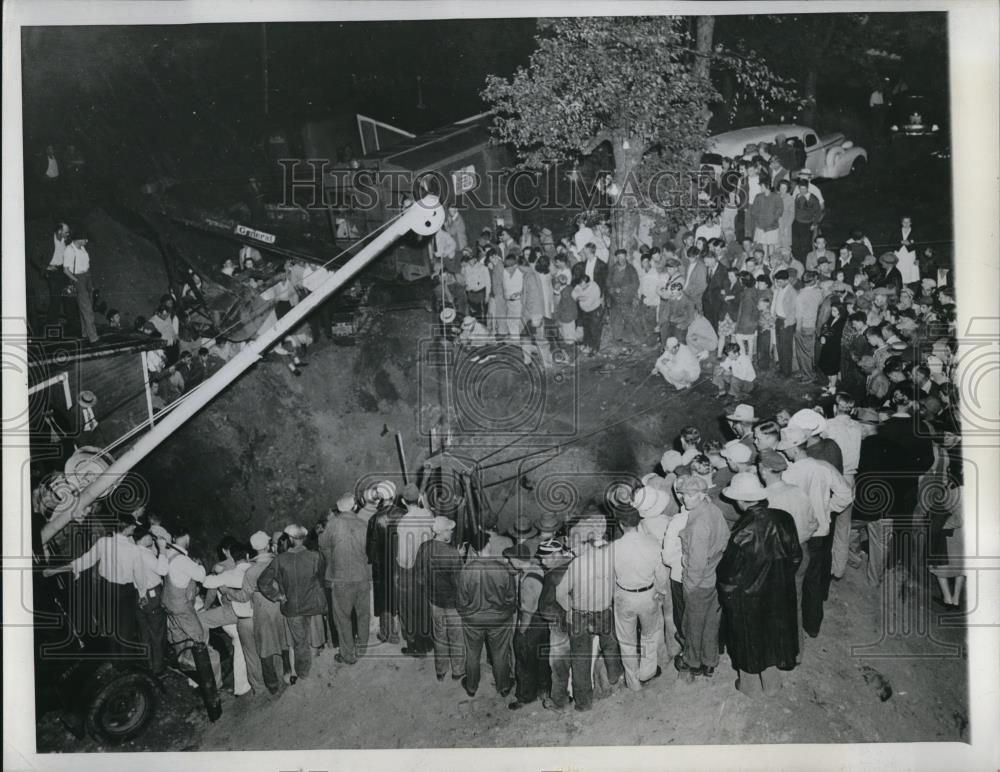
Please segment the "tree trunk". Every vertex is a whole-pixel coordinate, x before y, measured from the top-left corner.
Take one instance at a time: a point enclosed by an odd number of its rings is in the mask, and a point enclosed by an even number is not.
[[[696,47],[697,54],[694,65],[694,74],[700,78],[710,78],[710,72],[715,20],[715,16],[697,16]]]
[[[803,97],[805,101],[803,107],[801,119],[801,123],[810,127],[814,126],[816,118],[816,97],[818,78],[818,71],[816,66],[810,66],[806,73],[803,90]]]
[[[642,159],[645,149],[638,138],[629,139],[616,133],[611,139],[615,167],[614,182],[619,192],[618,196],[612,197],[613,239],[613,249],[621,249],[631,250],[637,246],[639,223],[639,208],[642,204],[639,183],[636,177],[636,171]]]

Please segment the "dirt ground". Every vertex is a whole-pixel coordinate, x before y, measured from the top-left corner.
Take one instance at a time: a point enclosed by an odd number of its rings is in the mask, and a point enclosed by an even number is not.
[[[396,647],[380,646],[353,668],[336,664],[328,648],[309,677],[274,697],[224,698],[224,716],[212,726],[181,675],[169,680],[156,725],[123,750],[460,747],[491,746],[968,740],[965,629],[938,623],[924,576],[919,586],[894,578],[881,590],[867,587],[862,569],[852,569],[832,589],[821,635],[808,643],[802,665],[786,675],[781,695],[756,704],[736,691],[726,656],[712,680],[681,684],[670,666],[640,694],[620,692],[598,702],[591,713],[553,713],[535,706],[510,713],[485,674],[478,697],[470,700],[456,683],[435,681],[431,660],[403,658]],[[368,474],[400,478],[393,435],[401,433],[411,474],[427,455],[430,429],[442,418],[444,370],[434,353],[431,315],[423,311],[385,313],[357,345],[346,348],[323,341],[312,347],[302,377],[295,378],[276,355],[267,356],[158,449],[136,470],[148,480],[153,507],[169,522],[184,521],[192,527],[194,551],[211,560],[220,536],[281,528],[292,521],[311,526],[339,496]],[[454,452],[494,464],[546,446],[555,451],[486,469],[484,479],[501,527],[547,508],[567,516],[601,494],[611,481],[650,471],[683,425],[698,425],[707,439],[723,439],[722,416],[727,412],[706,381],[680,395],[650,373],[657,351],[648,347],[564,367],[545,380],[520,366],[517,351],[488,366],[449,364],[459,387],[451,392]],[[914,217],[940,239],[949,239],[947,184],[935,185],[933,174],[882,174],[874,163],[868,177],[824,185],[836,231],[848,228],[878,200],[886,229],[915,199]],[[97,209],[88,215],[97,282],[106,298],[129,316],[149,311],[166,284],[161,258],[149,243]],[[760,415],[807,405],[814,394],[765,374],[751,400]],[[70,736],[51,715],[39,723],[39,749],[57,752],[108,750]],[[29,226],[29,244],[45,242],[46,228]],[[29,300],[45,291],[29,268]],[[506,479],[527,470],[527,482]],[[525,433],[520,443],[495,451]],[[880,630],[903,630],[886,638]]]
[[[671,667],[640,694],[618,692],[598,702],[591,713],[552,713],[536,705],[511,713],[492,687],[487,668],[478,696],[470,700],[453,681],[436,682],[431,660],[402,657],[395,646],[381,645],[354,667],[335,664],[331,648],[323,651],[309,677],[274,697],[224,698],[224,717],[210,726],[194,694],[179,675],[169,682],[157,725],[124,750],[255,750],[287,748],[372,748],[650,744],[967,740],[967,679],[963,628],[941,626],[930,610],[929,591],[895,576],[882,590],[868,588],[861,568],[834,583],[821,636],[808,641],[803,664],[786,675],[781,695],[758,704],[733,689],[734,674],[725,657],[712,680],[682,684]],[[169,518],[183,516],[195,525],[198,548],[206,556],[223,532],[242,534],[313,518],[364,473],[397,469],[392,433],[403,432],[411,465],[423,457],[426,441],[416,433],[421,419],[434,414],[437,381],[417,364],[418,346],[406,342],[406,332],[428,324],[426,312],[386,316],[373,336],[351,349],[320,343],[300,379],[291,375],[280,361],[264,361],[163,446],[143,467],[155,494],[154,504]],[[587,360],[547,382],[548,422],[541,428],[559,434],[549,442],[568,443],[596,429],[627,419],[611,429],[566,446],[557,459],[528,474],[531,490],[513,481],[489,489],[504,523],[554,500],[570,512],[619,476],[649,471],[682,425],[698,424],[710,439],[725,411],[708,382],[678,396],[658,376],[647,378],[655,352],[650,348],[608,360]],[[799,407],[807,395],[788,392],[783,382],[765,376],[753,401],[763,415],[781,404]],[[92,742],[73,739],[51,718],[39,727],[39,743],[53,750],[99,750]],[[526,429],[501,437],[486,431],[455,437],[463,452],[478,458]],[[485,399],[502,399],[505,377],[483,377]],[[571,482],[555,499],[540,494],[552,478]],[[505,464],[487,472],[487,482],[512,475],[516,465]],[[493,461],[518,455],[519,444],[489,459]],[[882,629],[911,631],[882,641]]]

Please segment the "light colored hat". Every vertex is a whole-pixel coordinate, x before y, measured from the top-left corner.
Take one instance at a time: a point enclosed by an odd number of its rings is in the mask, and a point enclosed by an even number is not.
[[[673,348],[673,347],[678,345],[680,343],[676,337],[669,337],[665,343],[665,349]]]
[[[937,284],[935,279],[929,278],[922,278],[921,283],[922,287],[926,290],[936,288]]]
[[[707,492],[708,488],[708,484],[701,476],[690,476],[679,477],[675,484],[675,490],[679,493],[690,494],[692,493]]]
[[[638,489],[632,494],[631,504],[639,513],[640,517],[650,517],[660,514],[667,506],[669,502],[668,494],[660,489],[652,487],[643,487]]]
[[[473,328],[476,323],[476,319],[471,316],[464,316],[462,323],[462,328]]]
[[[895,296],[895,290],[890,287],[879,287],[874,290],[874,295],[879,296]]]
[[[668,473],[673,472],[676,468],[684,463],[683,457],[680,452],[671,449],[665,452],[661,458],[660,464],[664,471]]]
[[[789,420],[789,428],[795,428],[800,429],[813,436],[819,435],[826,430],[826,419],[814,410],[806,408],[800,410],[793,414]]]
[[[432,526],[432,529],[435,534],[443,534],[452,531],[456,526],[456,522],[449,518],[441,516],[435,516]]]
[[[297,524],[290,524],[284,528],[284,533],[294,540],[301,540],[306,538],[308,534],[308,530],[304,526]]]
[[[879,257],[879,261],[885,264],[894,264],[898,263],[898,259],[897,255],[893,252],[885,252]]]
[[[759,501],[767,498],[767,494],[757,475],[748,471],[734,475],[729,486],[722,491],[723,495],[732,500],[739,501]]]
[[[366,492],[366,496],[372,503],[380,501],[390,501],[394,499],[397,491],[395,483],[389,480],[383,480],[370,486]]]
[[[163,539],[169,542],[173,541],[171,534],[160,524],[155,524],[150,527],[150,532],[156,539]]]
[[[747,445],[739,440],[732,440],[726,444],[719,454],[724,458],[735,463],[748,463],[752,456],[752,451]]]
[[[456,317],[456,313],[454,308],[448,307],[442,310],[439,315],[440,320],[445,324],[449,324],[453,322]]]
[[[518,519],[507,532],[512,538],[527,539],[537,535],[539,530],[529,522],[524,522]]]
[[[731,415],[727,415],[726,419],[730,421],[745,422],[752,422],[756,420],[754,407],[747,404],[738,404]]]
[[[83,407],[92,408],[98,402],[96,395],[91,390],[82,390],[78,396],[78,403]]]
[[[654,473],[650,473],[645,475],[641,478],[641,482],[644,487],[653,488],[660,490],[668,494],[672,491],[671,484],[666,478]]]
[[[854,418],[857,422],[873,425],[878,425],[880,422],[880,418],[879,414],[875,409],[864,407],[855,410]]]
[[[266,532],[260,531],[256,531],[250,538],[250,546],[257,551],[267,548],[270,542],[270,538]]]
[[[346,492],[336,501],[336,507],[339,512],[351,512],[354,508],[356,503],[354,495],[352,492]]]
[[[780,451],[788,450],[802,445],[807,441],[809,434],[805,430],[795,427],[789,426],[781,431],[781,439],[775,448]]]
[[[563,542],[557,539],[548,539],[540,543],[536,550],[536,556],[543,557],[563,552],[565,549]]]
[[[557,529],[562,522],[561,518],[556,514],[552,512],[546,511],[541,516],[538,521],[538,526],[542,531],[553,532]]]

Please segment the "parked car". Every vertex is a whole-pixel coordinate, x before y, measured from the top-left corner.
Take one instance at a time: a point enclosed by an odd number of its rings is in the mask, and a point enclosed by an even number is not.
[[[947,108],[942,101],[923,93],[908,92],[896,96],[889,110],[890,136],[892,140],[922,138],[944,138],[947,115]]]
[[[113,653],[110,640],[76,628],[65,602],[67,589],[60,578],[43,579],[39,574],[34,583],[36,719],[49,712],[58,712],[65,726],[79,738],[87,734],[103,744],[120,744],[139,736],[149,725],[156,713],[161,689],[141,659],[131,661]]]
[[[793,124],[780,124],[742,128],[710,137],[707,142],[707,152],[702,158],[702,165],[721,170],[722,157],[738,158],[742,156],[747,145],[774,142],[777,135],[782,134],[787,138],[797,137],[801,140],[806,152],[806,167],[815,178],[840,178],[862,169],[868,162],[867,150],[857,146],[841,132],[819,136],[817,132],[810,128]]]

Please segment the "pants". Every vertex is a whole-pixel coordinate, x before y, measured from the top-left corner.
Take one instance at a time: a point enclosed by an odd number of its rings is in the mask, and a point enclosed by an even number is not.
[[[747,696],[754,696],[762,692],[766,696],[771,696],[781,689],[780,673],[777,668],[772,666],[757,674],[753,674],[737,670],[738,678],[738,689]]]
[[[719,660],[719,630],[721,622],[721,609],[716,588],[691,588],[684,586],[684,600],[685,604],[683,623],[685,642],[683,656],[685,664],[692,669],[704,667],[717,667]]]
[[[850,542],[853,505],[849,505],[846,509],[838,514],[834,525],[832,529],[833,533],[832,544],[831,571],[833,577],[840,578],[844,575],[847,565]],[[854,475],[844,475],[852,490],[854,489]]]
[[[771,346],[772,348],[772,331],[758,331],[756,341],[756,358],[755,367],[758,372],[765,372],[770,370],[772,363]]]
[[[522,303],[520,299],[516,300],[506,299],[506,309],[507,317],[504,321],[505,331],[510,335],[511,339],[516,340],[520,339],[522,330],[521,311],[522,313]]]
[[[803,607],[803,586],[805,575],[810,563],[810,555],[807,541],[801,543],[802,559],[796,570],[794,581],[795,581],[797,605],[797,624],[799,648],[799,662],[804,648],[803,617],[802,611]]]
[[[226,604],[197,612],[204,627],[209,630],[220,627],[231,639],[233,646],[233,665],[234,693],[239,696],[251,690],[248,674],[246,657],[242,646],[240,642],[237,628],[238,618],[230,605]]]
[[[678,640],[678,629],[674,617],[673,593],[669,590],[661,598],[661,612],[663,623],[663,632],[660,644],[663,656],[661,664],[666,667],[671,663],[673,656],[680,651]]]
[[[775,329],[779,368],[781,375],[788,377],[792,375],[793,348],[793,342],[796,332],[796,328],[795,324],[787,325],[782,326],[780,320],[776,320]]]
[[[660,328],[660,338],[661,348],[665,346],[666,341],[671,337],[675,337],[681,344],[686,344],[687,331],[688,327],[680,327],[674,324],[667,322],[663,322]]]
[[[236,628],[240,646],[243,652],[247,679],[251,688],[258,694],[262,693],[266,686],[263,676],[263,665],[256,644],[252,617],[241,617],[237,619]]]
[[[511,687],[513,678],[510,657],[511,647],[514,631],[513,616],[501,621],[492,616],[482,620],[472,616],[462,618],[465,649],[465,664],[466,690],[474,693],[478,688],[480,679],[481,658],[484,642],[488,643],[491,658],[494,683],[498,693],[506,694]]]
[[[389,612],[383,612],[378,615],[379,625],[379,635],[382,640],[392,643],[398,643],[399,639],[399,616]]]
[[[814,239],[814,227],[812,223],[805,223],[797,221],[793,221],[792,226],[792,255],[799,260],[804,261],[805,257],[812,248],[812,244]]]
[[[740,399],[751,393],[753,386],[753,382],[742,379],[735,376],[730,372],[717,367],[713,379],[713,384],[718,388],[720,392],[725,392],[735,398]]]
[[[311,669],[313,640],[311,635],[312,621],[312,615],[286,616],[289,632],[292,638],[296,675],[300,678],[305,678]]]
[[[810,379],[815,377],[814,365],[815,347],[815,329],[806,329],[800,328],[795,331],[794,340],[795,358],[800,372],[803,377]]]
[[[148,647],[149,656],[148,660],[151,671],[156,675],[163,673],[165,668],[164,662],[167,640],[167,625],[166,612],[162,604],[162,587],[156,587],[154,596],[140,599],[137,616],[138,627],[142,643]]]
[[[75,274],[76,280],[77,298],[82,334],[92,343],[98,341],[98,335],[94,318],[93,299],[93,287],[90,275],[87,273]]]
[[[599,612],[572,611],[569,635],[574,698],[579,709],[586,709],[592,706],[593,698],[592,667],[593,663],[592,644],[592,636],[597,635],[600,653],[605,662],[609,683],[614,684],[621,678],[623,671],[620,654],[620,647],[614,633],[614,619],[612,610],[609,608]]]
[[[133,584],[114,584],[97,575],[98,591],[97,598],[99,605],[95,610],[98,617],[100,633],[111,638],[112,649],[116,654],[132,658],[141,657],[144,652],[139,646],[140,638],[137,616],[137,595]]]
[[[469,309],[469,313],[485,326],[487,319],[487,301],[485,288],[474,291],[467,291],[466,295]]]
[[[609,308],[609,314],[612,338],[617,341],[634,341],[638,339],[636,317],[637,310],[631,301],[619,299]]]
[[[447,674],[450,666],[453,677],[457,678],[465,674],[465,647],[462,621],[456,609],[439,607],[431,603],[430,608],[432,624],[435,672],[439,677]]]
[[[649,336],[657,334],[658,330],[656,318],[657,316],[657,306],[642,305],[639,312],[642,332],[644,336]]]
[[[550,697],[555,707],[562,707],[566,705],[569,699],[568,686],[571,669],[571,654],[570,639],[567,631],[562,629],[558,623],[549,623],[549,646],[548,657],[551,679]]]
[[[823,619],[823,605],[828,595],[830,583],[831,551],[833,538],[832,531],[835,525],[831,522],[831,532],[825,536],[814,536],[808,540],[807,547],[809,562],[803,577],[801,608],[803,629],[811,638],[818,636]]]
[[[583,329],[583,344],[595,351],[599,350],[603,326],[603,309],[599,307],[593,311],[589,312],[580,311],[580,318]]]
[[[359,653],[363,653],[368,644],[370,628],[370,584],[369,580],[353,581],[340,581],[334,580],[331,586],[331,591],[334,620],[342,659],[349,663],[356,662]],[[352,610],[357,616],[357,648],[352,626]]]
[[[663,622],[661,606],[652,589],[637,593],[616,588],[615,593],[614,608],[615,630],[619,644],[626,685],[630,690],[637,691],[641,689],[641,682],[650,678],[655,674],[657,663],[657,652],[663,636]]]
[[[670,591],[672,610],[672,620],[674,625],[677,642],[683,647],[684,641],[684,629],[683,622],[685,607],[685,597],[682,582],[670,580]]]
[[[576,332],[577,328],[575,320],[574,322],[562,322],[558,323],[560,338],[564,344],[572,345],[576,343]]]
[[[46,270],[46,281],[48,289],[48,306],[46,316],[46,323],[50,325],[58,324],[64,314],[63,301],[63,291],[69,281],[61,269],[57,270]]]
[[[516,690],[516,699],[522,703],[529,703],[537,699],[538,695],[548,691],[551,678],[547,652],[549,637],[548,625],[538,620],[533,620],[521,629],[516,630],[513,637],[513,646],[515,658]]]
[[[881,584],[885,571],[886,563],[886,557],[892,533],[892,520],[887,518],[868,522],[866,529],[868,537],[868,562],[866,570],[866,577],[869,584],[874,585]]]
[[[427,601],[416,585],[416,575],[412,568],[397,567],[396,578],[398,585],[398,592],[401,628],[403,637],[409,647],[415,650],[426,651],[431,650],[431,642],[429,638],[431,631],[428,618]]]
[[[759,334],[755,333],[747,334],[735,333],[733,337],[735,342],[740,345],[742,350],[753,359],[756,353],[757,338]]]
[[[553,366],[552,356],[546,334],[544,318],[540,317],[531,319],[527,323],[528,332],[538,352],[543,365],[547,369]],[[524,350],[525,357],[530,357],[528,350],[528,346]]]

